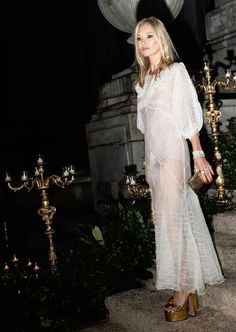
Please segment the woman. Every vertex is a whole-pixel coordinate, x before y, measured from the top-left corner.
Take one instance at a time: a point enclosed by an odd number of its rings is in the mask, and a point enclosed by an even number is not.
[[[198,100],[195,88],[183,63],[174,62],[179,58],[172,42],[162,22],[154,17],[142,19],[137,25],[135,31],[135,51],[136,59],[139,69],[138,81],[136,85],[137,97],[137,127],[144,134],[145,144],[145,175],[151,191],[153,211],[153,217],[155,228],[157,277],[156,284],[157,289],[172,289],[174,293],[165,307],[165,316],[167,321],[176,321],[186,319],[189,315],[196,316],[196,292],[202,295],[205,291],[205,283],[214,284],[223,282],[224,280],[208,229],[197,196],[189,186],[188,181],[191,175],[190,159],[187,138],[191,141],[195,172],[199,172],[204,182],[209,184],[212,180],[213,170],[206,159],[200,143],[199,132],[203,124],[202,110]]]

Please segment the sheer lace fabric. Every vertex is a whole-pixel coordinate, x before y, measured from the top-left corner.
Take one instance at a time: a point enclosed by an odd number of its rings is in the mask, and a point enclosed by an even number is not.
[[[211,284],[220,283],[224,280],[215,250],[197,196],[188,185],[187,182],[191,175],[189,151],[186,139],[191,139],[193,134],[199,132],[203,124],[201,107],[198,101],[196,91],[183,63],[175,63],[162,71],[159,76],[147,75],[143,89],[137,84],[136,89],[138,94],[137,113],[137,125],[144,135],[145,139],[145,158],[146,176],[151,190],[156,242],[156,260],[157,274],[156,285],[157,289],[165,289],[184,290],[192,292],[196,290],[202,295],[205,291],[205,283]]]

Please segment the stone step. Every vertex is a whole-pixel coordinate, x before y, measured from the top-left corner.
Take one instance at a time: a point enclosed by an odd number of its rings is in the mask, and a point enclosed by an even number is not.
[[[223,271],[227,271],[236,272],[236,237],[235,235],[220,233],[215,233],[214,240],[216,248],[217,253],[222,267]]]
[[[213,308],[217,310],[220,309],[223,313],[227,315],[231,315],[236,317],[235,313],[236,311],[236,301],[233,300],[236,298],[236,277],[235,266],[232,266],[232,268],[224,270],[224,275],[226,280],[221,284],[217,285],[207,286],[207,293],[203,296],[199,296],[199,302],[204,306],[208,306]],[[154,274],[154,278],[145,281],[145,285],[148,290],[156,292],[155,285],[155,268],[151,268],[150,271]],[[230,257],[231,263],[235,257]]]
[[[233,234],[236,235],[236,209],[230,211],[226,211],[223,213],[219,213],[213,217],[213,225],[215,232],[225,233],[229,234]]]
[[[204,296],[200,296],[199,299],[199,303],[204,306],[208,306],[217,310],[220,310],[224,314],[234,317],[236,317],[235,313],[236,311],[236,273],[228,272],[226,271],[224,275],[226,279],[223,283],[218,285],[214,285],[207,287],[207,292]],[[236,327],[235,330],[236,332]]]
[[[106,299],[106,305],[109,312],[109,323],[117,324],[123,328],[123,331],[136,332],[183,332],[191,330],[191,332],[204,332],[208,331],[221,332],[235,332],[236,320],[235,318],[226,314],[221,312],[221,304],[218,305],[218,310],[214,308],[206,307],[201,306],[198,312],[198,316],[193,318],[191,317],[184,321],[172,323],[165,321],[163,308],[171,292],[161,291],[153,291],[146,288],[135,289],[110,296]],[[106,329],[106,323],[103,328],[99,329],[88,330],[85,332],[100,331],[117,331],[110,329]],[[228,298],[228,302],[232,303],[232,299]]]
[[[128,330],[122,326],[119,325],[119,324],[111,322],[110,320],[102,320],[102,321],[90,326],[80,329],[79,331],[85,332],[126,332]],[[74,331],[74,332],[78,332],[78,331]]]

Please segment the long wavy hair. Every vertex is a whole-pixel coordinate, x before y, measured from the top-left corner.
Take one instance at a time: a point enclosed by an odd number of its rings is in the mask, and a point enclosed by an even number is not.
[[[138,73],[138,77],[137,81],[141,87],[144,85],[144,80],[147,73],[150,69],[150,62],[148,57],[144,57],[141,53],[138,47],[137,43],[137,39],[138,31],[140,26],[146,23],[150,24],[154,30],[157,38],[160,44],[161,58],[160,65],[159,63],[158,74],[162,70],[170,65],[177,60],[179,60],[179,56],[167,31],[163,23],[158,19],[154,17],[148,17],[150,18],[145,18],[139,21],[136,26],[134,35],[135,39],[135,55],[139,70]]]

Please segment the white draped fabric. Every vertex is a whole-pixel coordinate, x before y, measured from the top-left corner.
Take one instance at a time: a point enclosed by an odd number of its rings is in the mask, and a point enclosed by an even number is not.
[[[222,283],[224,279],[207,225],[204,218],[197,196],[187,183],[191,175],[190,160],[188,145],[186,139],[191,139],[193,134],[199,132],[203,124],[202,111],[195,88],[183,63],[175,63],[165,69],[158,75],[146,75],[144,87],[136,86],[138,96],[137,103],[137,125],[145,137],[145,157],[146,177],[151,190],[156,242],[156,260],[157,274],[156,285],[157,289],[163,289],[184,290],[192,292],[196,290],[202,295],[206,289],[205,284]]]

